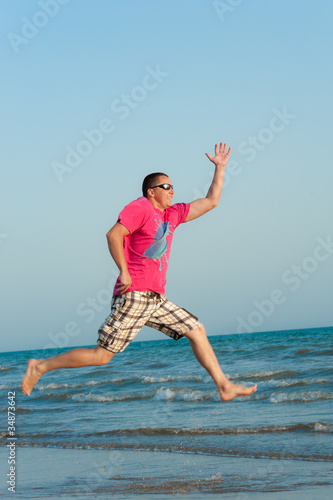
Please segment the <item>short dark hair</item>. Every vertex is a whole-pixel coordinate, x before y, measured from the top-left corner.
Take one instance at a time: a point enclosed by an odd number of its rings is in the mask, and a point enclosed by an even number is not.
[[[157,173],[152,173],[146,176],[143,181],[142,188],[142,192],[144,197],[147,197],[147,193],[148,189],[155,185],[158,180],[158,179],[160,176],[164,176],[168,177],[168,175],[164,173],[160,172],[155,172]]]

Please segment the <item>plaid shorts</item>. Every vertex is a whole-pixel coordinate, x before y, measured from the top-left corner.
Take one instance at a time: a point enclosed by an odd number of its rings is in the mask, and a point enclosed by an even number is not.
[[[144,325],[154,328],[177,340],[184,336],[185,333],[202,326],[196,317],[183,308],[180,307],[167,300],[166,297],[155,292],[145,291],[132,291],[121,295],[114,295],[111,304],[111,313],[98,330],[98,345],[110,351],[115,353],[124,351],[125,349]]]

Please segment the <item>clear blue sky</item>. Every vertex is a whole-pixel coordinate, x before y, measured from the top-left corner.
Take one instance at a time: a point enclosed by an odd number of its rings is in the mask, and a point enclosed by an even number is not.
[[[167,297],[196,314],[205,325],[209,335],[240,332],[291,329],[332,325],[333,230],[332,223],[332,27],[333,4],[328,1],[285,0],[269,1],[143,0],[139,1],[75,0],[17,0],[0,2],[2,75],[0,83],[2,116],[0,253],[1,257],[1,351],[95,344],[98,328],[109,312],[109,298],[117,268],[108,253],[105,235],[124,205],[141,195],[140,186],[145,174],[158,170],[165,171],[175,184],[175,201],[190,201],[206,194],[214,169],[203,153],[213,152],[215,142],[224,141],[233,147],[227,176],[219,207],[198,220],[180,226],[175,235],[168,274]],[[144,327],[138,340],[164,338],[162,334]]]

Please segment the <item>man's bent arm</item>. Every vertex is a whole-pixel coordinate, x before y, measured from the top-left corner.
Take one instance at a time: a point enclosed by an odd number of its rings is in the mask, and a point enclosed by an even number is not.
[[[224,177],[224,171],[230,155],[231,148],[227,149],[227,144],[220,143],[220,148],[216,143],[215,148],[215,157],[213,157],[207,153],[206,154],[210,161],[215,164],[215,170],[213,179],[211,185],[205,198],[198,199],[190,203],[190,209],[186,219],[186,222],[199,217],[217,206],[219,202],[222,190]]]
[[[127,228],[118,222],[108,231],[107,236],[108,245],[110,253],[118,268],[120,272],[119,278],[121,282],[116,285],[117,292],[121,293],[125,293],[130,286],[132,282],[130,275],[128,271],[127,263],[125,259],[124,250],[124,237],[130,233]]]

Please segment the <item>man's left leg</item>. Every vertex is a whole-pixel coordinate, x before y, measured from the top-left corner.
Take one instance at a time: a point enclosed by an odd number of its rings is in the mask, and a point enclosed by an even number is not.
[[[201,326],[184,334],[189,340],[193,351],[198,361],[207,371],[210,374],[218,388],[220,396],[223,401],[227,401],[233,398],[250,395],[256,391],[257,385],[249,387],[238,385],[233,383],[226,377],[221,368],[212,347],[209,342],[204,327]]]

